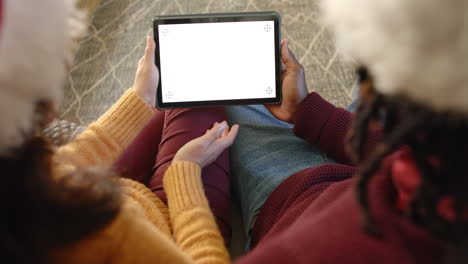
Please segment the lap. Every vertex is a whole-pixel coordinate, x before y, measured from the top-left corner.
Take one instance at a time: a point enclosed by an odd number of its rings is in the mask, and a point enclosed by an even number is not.
[[[127,172],[123,175],[136,180],[146,180],[145,184],[164,202],[167,203],[166,195],[163,188],[163,177],[166,170],[170,165],[175,154],[187,142],[204,134],[214,123],[226,120],[226,113],[224,108],[209,107],[211,108],[188,108],[163,111],[156,111],[155,116],[123,153],[116,166],[122,172],[124,167]],[[230,180],[228,151],[224,151],[217,160],[203,169],[202,175],[205,192],[211,208],[225,239],[229,242],[230,232],[230,217],[229,213],[230,199]],[[149,178],[138,176],[134,175],[149,175]]]
[[[149,183],[149,187],[154,190],[162,189],[162,177],[165,171],[170,164],[177,151],[185,144],[189,141],[203,135],[206,131],[212,127],[213,123],[224,121],[226,118],[225,110],[222,108],[202,108],[178,109],[166,111],[165,115],[163,131],[159,148],[153,168],[154,173]],[[204,180],[212,177],[214,182],[210,181],[206,184],[213,185],[226,185],[226,181],[218,180],[228,176],[229,166],[227,152],[225,151],[220,155],[216,161],[205,168],[202,173]],[[216,171],[221,174],[217,178],[213,177],[206,172]]]
[[[165,112],[155,109],[153,117],[149,122],[136,137],[133,141],[123,152],[115,164],[116,169],[122,177],[128,178],[142,183],[143,184],[148,185],[149,178],[152,174],[151,169],[155,161],[155,158],[158,152],[162,135]]]
[[[233,189],[239,201],[243,217],[246,235],[249,236],[249,232],[259,211],[271,192],[283,182],[289,176],[304,169],[335,162],[315,147],[297,137],[293,133],[293,125],[279,120],[272,115],[264,106],[258,105],[238,106],[227,107],[228,123],[233,124],[240,124],[240,129],[236,140],[230,151],[231,167]],[[357,82],[353,90],[352,101],[347,110],[352,112],[359,106],[359,86]]]
[[[245,226],[245,232],[248,233],[256,215],[272,191],[291,175],[306,168],[334,162],[316,148],[293,134],[293,125],[278,120],[263,106],[233,106],[227,108],[228,120],[231,124],[238,123],[240,127],[238,135],[230,153],[233,188],[239,200]]]

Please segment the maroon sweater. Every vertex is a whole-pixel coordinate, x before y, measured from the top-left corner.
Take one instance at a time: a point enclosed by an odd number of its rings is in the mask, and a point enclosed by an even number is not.
[[[370,206],[375,220],[383,235],[381,239],[372,238],[362,230],[361,212],[356,198],[355,181],[352,177],[356,170],[351,164],[344,148],[345,137],[351,124],[352,114],[344,109],[334,107],[315,93],[311,93],[305,101],[298,114],[294,130],[297,136],[318,147],[329,156],[341,163],[306,169],[291,176],[272,192],[259,213],[252,234],[253,250],[239,259],[236,263],[328,263],[332,264],[343,263],[387,263],[391,264],[418,263],[442,263],[444,251],[442,245],[421,228],[413,224],[397,209],[396,202],[398,191],[392,181],[391,168],[394,157],[390,156],[383,163],[380,169],[370,182],[369,188]],[[367,153],[371,151],[380,137],[381,131],[377,129],[370,132],[366,148]]]

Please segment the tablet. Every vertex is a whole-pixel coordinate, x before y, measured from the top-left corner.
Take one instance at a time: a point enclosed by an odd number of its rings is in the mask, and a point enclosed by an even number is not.
[[[157,108],[164,109],[184,107],[242,104],[281,104],[281,94],[280,15],[275,12],[255,12],[248,13],[211,14],[195,15],[158,16],[153,21],[156,50],[155,62],[160,71],[160,80],[157,92]]]

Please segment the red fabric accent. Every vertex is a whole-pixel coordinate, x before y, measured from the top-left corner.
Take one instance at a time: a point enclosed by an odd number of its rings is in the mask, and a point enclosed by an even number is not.
[[[398,198],[396,204],[398,209],[405,211],[409,210],[409,204],[420,183],[422,178],[419,170],[416,166],[412,157],[411,150],[407,147],[405,147],[392,155],[393,162],[392,167],[392,178],[398,194]],[[449,221],[455,221],[456,217],[454,206],[454,201],[453,197],[445,196],[439,200],[437,207],[438,214]],[[432,166],[440,166],[439,158],[433,157],[429,159]]]
[[[419,171],[412,160],[411,155],[409,148],[406,147],[392,155],[394,159],[392,167],[392,177],[393,181],[398,193],[398,198],[396,203],[398,208],[402,211],[407,211],[409,208],[409,204],[421,181],[421,176]]]

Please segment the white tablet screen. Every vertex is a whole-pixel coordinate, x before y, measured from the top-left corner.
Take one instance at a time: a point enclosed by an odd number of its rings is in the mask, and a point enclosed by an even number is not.
[[[275,36],[274,21],[256,21],[254,22],[227,22],[184,24],[170,24],[158,25],[162,98],[163,103],[180,102],[272,98],[276,98],[275,65]]]

